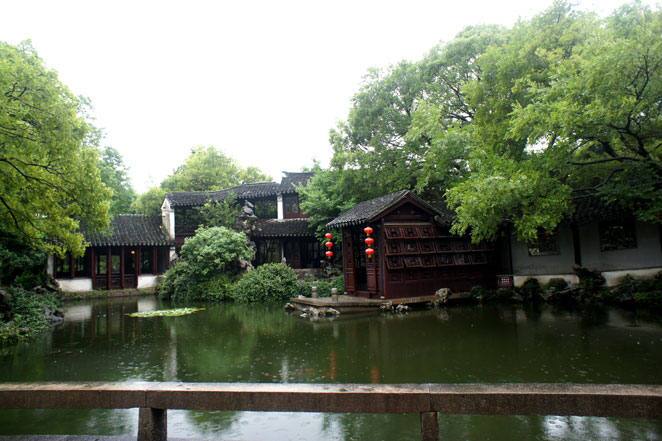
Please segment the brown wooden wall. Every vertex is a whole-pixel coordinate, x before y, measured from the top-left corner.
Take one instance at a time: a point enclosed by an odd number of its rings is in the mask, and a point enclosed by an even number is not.
[[[433,295],[439,288],[449,288],[455,292],[469,291],[473,286],[493,287],[495,280],[495,254],[493,246],[485,244],[471,245],[469,237],[452,236],[447,229],[435,224],[432,214],[413,204],[407,203],[383,215],[383,217],[370,224],[374,231],[376,253],[372,259],[366,259],[363,229],[365,225],[343,228],[343,263],[346,290],[350,295],[393,298]]]

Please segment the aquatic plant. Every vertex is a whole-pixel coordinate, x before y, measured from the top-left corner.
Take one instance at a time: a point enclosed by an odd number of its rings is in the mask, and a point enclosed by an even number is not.
[[[167,317],[174,317],[192,314],[201,311],[206,308],[175,308],[177,309],[158,310],[152,311],[130,313],[126,315],[130,317],[137,318]]]

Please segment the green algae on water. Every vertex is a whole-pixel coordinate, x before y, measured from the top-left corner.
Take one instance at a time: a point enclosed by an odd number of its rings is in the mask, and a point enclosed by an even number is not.
[[[174,317],[187,315],[204,310],[206,308],[178,308],[174,309],[158,310],[152,311],[131,313],[127,314],[129,317],[140,318],[163,317]]]

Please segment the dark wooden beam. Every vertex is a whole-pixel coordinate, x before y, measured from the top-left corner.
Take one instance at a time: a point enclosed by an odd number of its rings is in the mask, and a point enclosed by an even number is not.
[[[107,289],[110,290],[111,288],[111,276],[112,266],[111,259],[112,261],[111,252],[111,247],[109,246],[108,245],[107,250],[106,274],[107,280]]]
[[[123,289],[125,288],[124,278],[125,274],[125,254],[126,250],[124,246],[120,246],[120,288]]]
[[[157,262],[158,258],[158,248],[156,247],[152,247],[152,273],[157,276],[158,268]]]

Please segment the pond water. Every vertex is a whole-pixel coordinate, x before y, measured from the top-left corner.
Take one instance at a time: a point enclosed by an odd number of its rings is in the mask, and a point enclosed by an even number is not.
[[[128,381],[396,383],[537,382],[619,383],[662,383],[662,326],[658,320],[644,319],[633,312],[604,309],[585,314],[551,309],[524,309],[520,307],[469,307],[416,311],[401,315],[379,314],[312,322],[284,312],[280,307],[248,306],[227,304],[208,307],[202,312],[180,317],[132,318],[125,314],[171,307],[151,297],[67,303],[65,323],[35,341],[0,351],[0,381]],[[169,436],[232,440],[419,440],[418,415],[367,415],[343,414],[168,411]],[[662,438],[662,421],[654,420],[566,417],[521,417],[440,416],[440,429],[444,440],[657,440]],[[137,433],[137,409],[127,410],[72,410],[0,411],[0,434],[85,434],[116,435]]]

